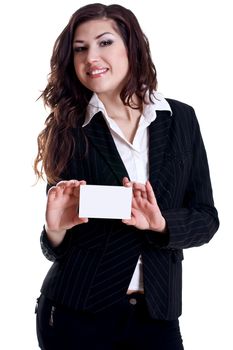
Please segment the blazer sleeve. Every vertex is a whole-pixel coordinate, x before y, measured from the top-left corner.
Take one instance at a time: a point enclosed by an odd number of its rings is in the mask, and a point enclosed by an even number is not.
[[[167,226],[167,233],[164,238],[160,237],[164,248],[180,249],[199,246],[209,242],[219,227],[219,223],[218,214],[214,204],[208,162],[206,153],[199,126],[194,110],[192,108],[192,123],[190,131],[193,135],[192,148],[193,155],[192,164],[183,204],[181,208],[162,210],[162,214],[166,220]],[[146,233],[148,242],[153,245],[153,244],[157,245],[158,239],[157,234],[151,231]]]
[[[47,234],[45,229],[44,227],[41,233],[40,240],[40,241],[42,252],[47,259],[51,261],[54,261],[58,259],[63,257],[68,252],[71,245],[71,237],[70,230],[67,230],[66,234],[62,242],[57,247],[53,247],[50,242],[47,236]]]
[[[71,244],[71,233],[72,229],[68,230],[67,231],[65,236],[63,240],[59,246],[55,247],[52,246],[47,236],[47,234],[44,226],[40,237],[40,243],[42,251],[42,252],[47,259],[51,261],[55,261],[57,259],[61,258],[69,251]],[[48,193],[48,191],[51,186],[52,185],[47,184],[46,193]]]

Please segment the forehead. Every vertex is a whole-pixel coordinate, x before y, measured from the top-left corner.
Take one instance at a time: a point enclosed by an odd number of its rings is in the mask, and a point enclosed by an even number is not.
[[[117,26],[114,20],[110,19],[103,18],[103,19],[90,20],[83,23],[78,26],[75,31],[74,35],[74,39],[78,40],[76,39],[82,40],[95,38],[99,35],[103,33],[110,33],[116,36],[120,36],[117,30]]]

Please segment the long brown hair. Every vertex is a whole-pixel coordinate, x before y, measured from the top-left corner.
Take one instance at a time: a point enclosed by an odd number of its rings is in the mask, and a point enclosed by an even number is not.
[[[150,51],[148,39],[142,31],[136,17],[130,10],[118,5],[105,5],[98,3],[83,6],[75,12],[66,26],[55,42],[50,64],[51,70],[46,88],[41,95],[45,105],[49,107],[51,111],[45,122],[45,127],[39,135],[37,140],[38,144],[38,152],[34,164],[34,169],[38,178],[43,177],[43,172],[45,172],[47,179],[50,183],[55,183],[59,180],[61,175],[74,152],[75,142],[72,130],[76,127],[80,117],[84,112],[93,92],[89,90],[81,84],[76,75],[73,62],[73,38],[75,30],[80,24],[90,20],[105,18],[114,20],[116,24],[116,28],[121,36],[127,49],[129,64],[129,71],[127,83],[122,90],[120,96],[124,104],[130,106],[131,101],[134,94],[138,97],[139,105],[140,110],[143,103],[146,103],[146,93],[149,92],[150,100],[157,85],[157,76],[155,67],[152,61]]]

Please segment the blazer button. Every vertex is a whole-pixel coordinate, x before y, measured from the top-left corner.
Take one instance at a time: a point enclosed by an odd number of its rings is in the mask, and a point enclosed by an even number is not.
[[[136,305],[137,304],[137,300],[135,298],[131,298],[130,297],[129,302],[131,305]]]

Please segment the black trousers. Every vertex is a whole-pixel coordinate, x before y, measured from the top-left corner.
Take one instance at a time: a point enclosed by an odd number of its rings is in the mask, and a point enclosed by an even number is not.
[[[149,316],[143,294],[132,294],[126,296],[125,301],[114,307],[105,311],[95,314],[71,311],[62,307],[56,306],[49,300],[42,295],[39,299],[37,311],[37,335],[40,348],[44,350],[126,350],[184,350],[182,343],[178,320],[168,321],[154,320]]]

